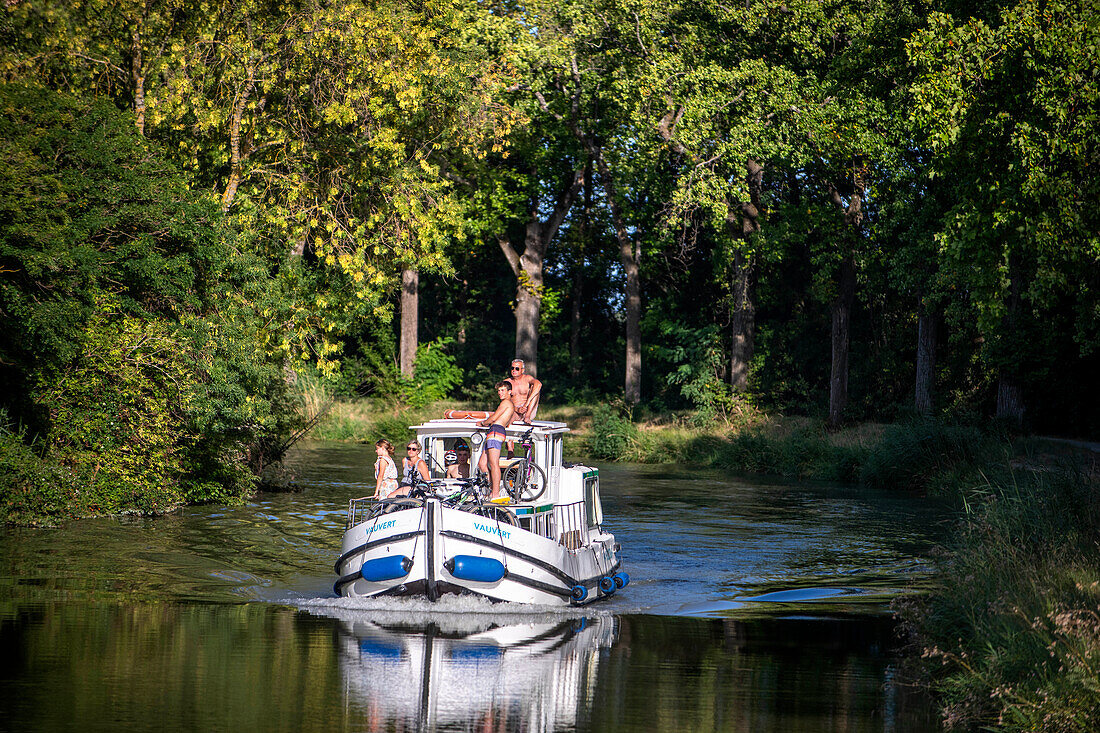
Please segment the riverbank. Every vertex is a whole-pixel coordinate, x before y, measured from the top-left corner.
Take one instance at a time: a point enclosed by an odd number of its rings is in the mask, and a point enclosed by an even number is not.
[[[668,463],[720,469],[744,475],[758,474],[806,480],[833,481],[885,489],[927,493],[955,500],[962,506],[971,492],[984,493],[986,483],[1008,481],[1015,471],[1049,470],[1068,461],[1086,461],[1100,455],[1092,444],[1016,435],[995,426],[944,420],[918,419],[893,424],[861,423],[830,432],[819,419],[750,413],[733,422],[696,423],[692,413],[638,413],[631,419],[612,407],[585,405],[543,405],[538,417],[568,423],[565,452],[571,459],[661,464]],[[335,403],[311,434],[318,439],[371,442],[384,437],[397,444],[414,436],[407,426],[440,416],[444,409],[480,409],[483,405],[449,402],[417,408],[395,409],[359,401]]]

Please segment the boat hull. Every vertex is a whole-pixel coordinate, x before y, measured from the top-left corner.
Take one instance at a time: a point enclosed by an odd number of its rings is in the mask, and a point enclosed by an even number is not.
[[[421,596],[433,601],[447,594],[476,594],[498,601],[557,606],[579,605],[612,595],[625,582],[614,537],[594,527],[582,543],[571,542],[564,535],[556,540],[515,525],[475,514],[429,499],[421,505],[375,516],[349,528],[344,534],[341,555],[334,566],[338,577],[333,590],[344,597]]]

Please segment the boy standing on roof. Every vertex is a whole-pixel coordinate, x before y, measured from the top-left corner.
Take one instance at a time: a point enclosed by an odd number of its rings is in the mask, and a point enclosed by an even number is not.
[[[489,473],[491,489],[490,500],[499,498],[501,480],[500,457],[501,449],[506,439],[506,429],[515,418],[515,407],[511,398],[512,386],[508,381],[500,381],[496,386],[500,403],[494,412],[487,418],[478,422],[479,426],[489,426],[484,446],[478,465],[479,470]]]

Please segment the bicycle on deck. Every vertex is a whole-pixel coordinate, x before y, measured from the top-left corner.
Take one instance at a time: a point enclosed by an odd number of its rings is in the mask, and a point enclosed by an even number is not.
[[[544,493],[547,483],[546,475],[543,469],[535,464],[533,433],[533,428],[527,430],[520,439],[519,443],[524,450],[524,456],[506,468],[502,474],[502,486],[505,492],[516,502],[532,502],[536,500]]]

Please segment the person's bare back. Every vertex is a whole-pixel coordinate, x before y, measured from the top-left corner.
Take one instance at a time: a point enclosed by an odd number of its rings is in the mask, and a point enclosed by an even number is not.
[[[483,451],[478,464],[480,470],[489,474],[491,490],[490,499],[500,498],[500,454],[504,443],[507,439],[506,428],[511,425],[516,415],[515,407],[511,399],[512,386],[510,382],[500,381],[496,386],[500,403],[494,412],[487,418],[477,422],[479,426],[488,428]]]

